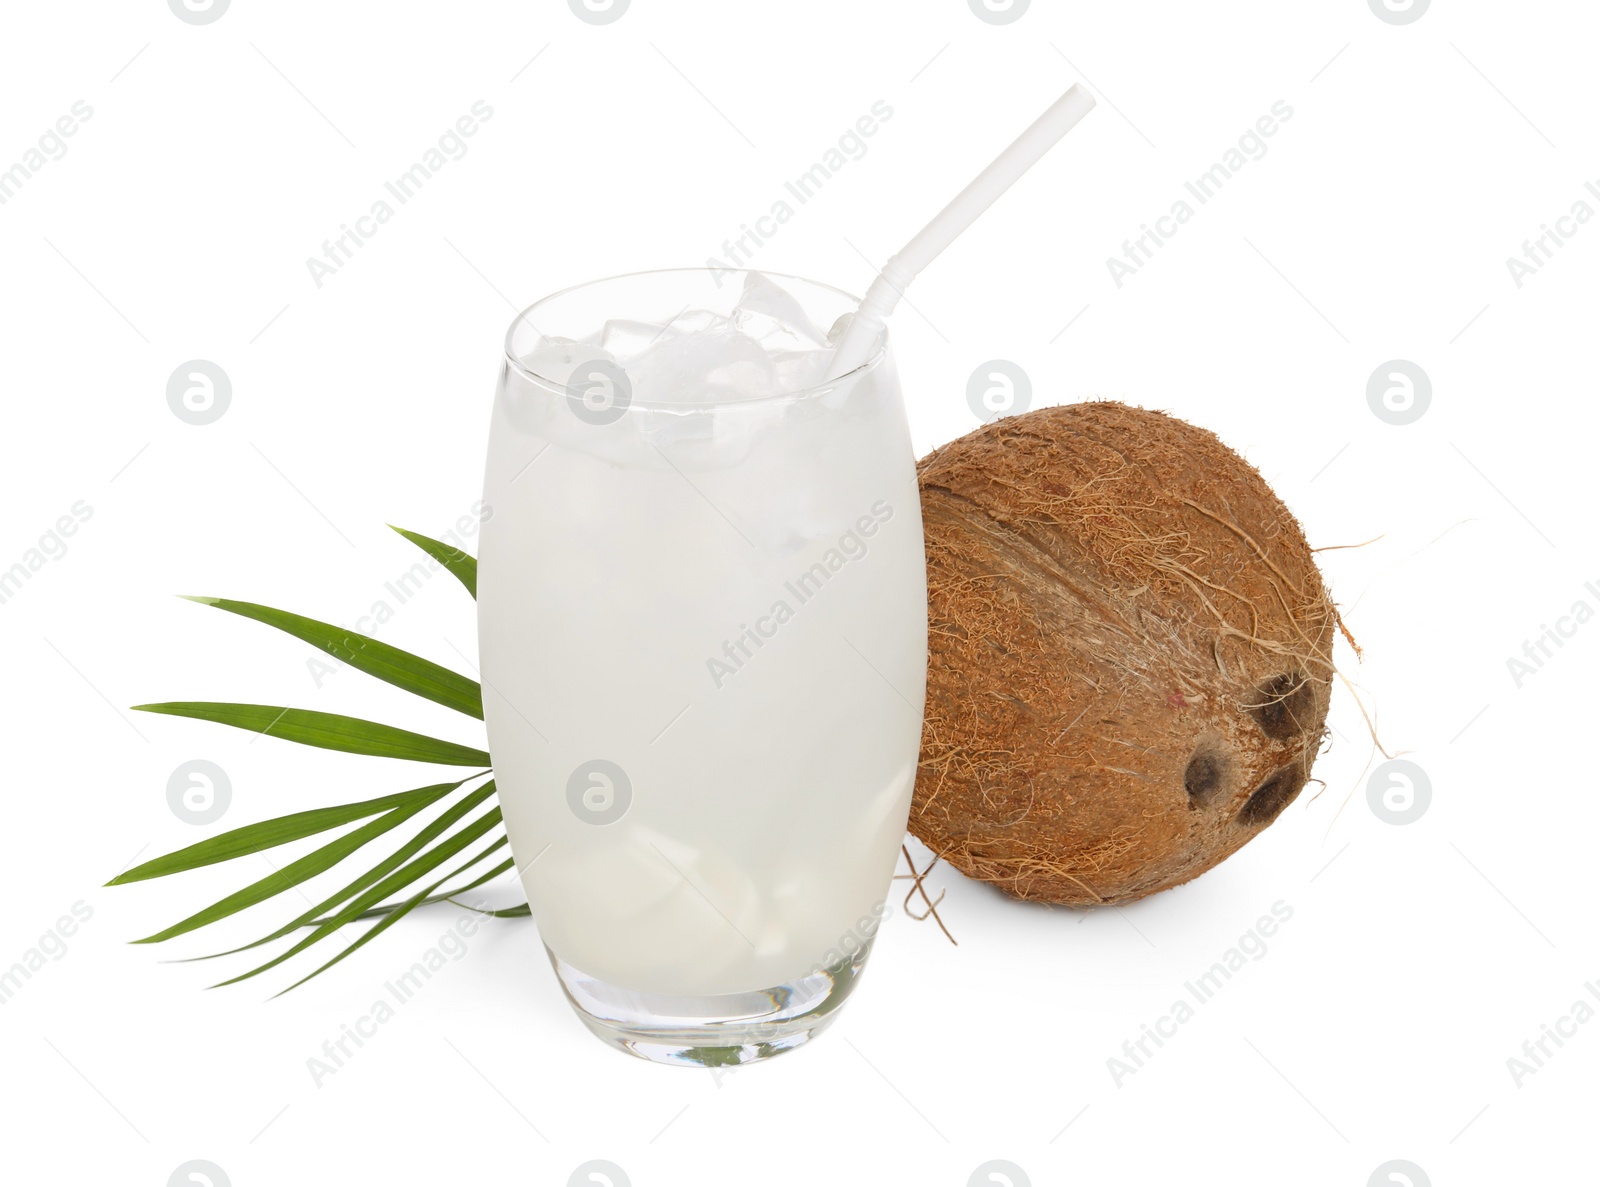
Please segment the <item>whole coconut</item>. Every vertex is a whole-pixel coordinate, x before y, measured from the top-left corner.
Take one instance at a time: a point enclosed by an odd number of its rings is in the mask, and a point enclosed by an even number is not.
[[[1166,415],[1107,401],[1041,409],[990,424],[929,454],[919,465],[928,568],[930,662],[921,757],[910,830],[949,864],[1016,897],[1077,905],[1123,903],[1183,883],[1217,864],[1272,822],[1302,790],[1323,736],[1333,673],[1331,654],[1338,618],[1300,527],[1256,470],[1209,432]]]

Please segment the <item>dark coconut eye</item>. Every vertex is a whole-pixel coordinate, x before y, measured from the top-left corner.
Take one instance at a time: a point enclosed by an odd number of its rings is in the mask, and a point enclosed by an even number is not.
[[[1315,695],[1310,681],[1301,675],[1283,674],[1266,681],[1256,689],[1256,700],[1245,708],[1268,737],[1274,740],[1287,740],[1303,732],[1315,720]]]
[[[1223,770],[1222,763],[1218,756],[1207,748],[1196,751],[1187,765],[1184,774],[1184,785],[1191,807],[1196,807],[1212,799],[1222,783]]]
[[[1274,820],[1288,804],[1294,800],[1303,786],[1305,778],[1303,771],[1297,766],[1286,766],[1274,772],[1252,793],[1235,818],[1237,823],[1249,826],[1265,825]]]

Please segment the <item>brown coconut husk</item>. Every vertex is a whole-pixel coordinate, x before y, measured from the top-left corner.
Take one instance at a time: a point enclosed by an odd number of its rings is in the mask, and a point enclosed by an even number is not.
[[[1020,898],[1079,905],[1124,903],[1187,881],[1237,851],[1300,794],[1322,741],[1334,670],[1331,651],[1340,622],[1299,525],[1254,468],[1211,433],[1166,415],[1109,401],[1045,408],[990,424],[933,452],[919,463],[928,567],[930,636],[927,708],[910,828],[921,841],[956,868]]]

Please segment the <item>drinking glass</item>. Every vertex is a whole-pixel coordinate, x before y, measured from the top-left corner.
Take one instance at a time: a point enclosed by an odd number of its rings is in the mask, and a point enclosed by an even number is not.
[[[690,356],[704,344],[683,328],[765,316],[739,306],[749,274],[687,268],[615,277],[564,290],[529,307],[510,327],[490,432],[477,593],[485,718],[505,824],[532,911],[559,981],[582,1021],[601,1039],[649,1060],[705,1066],[745,1063],[797,1047],[827,1026],[860,977],[880,922],[907,819],[919,752],[927,645],[925,566],[917,479],[899,383],[886,341],[866,363],[835,381],[800,383],[784,359],[733,359],[698,386],[655,399],[626,370],[576,341],[604,329],[610,341],[644,345],[652,329]],[[822,283],[774,276],[797,318],[836,331],[859,300]]]

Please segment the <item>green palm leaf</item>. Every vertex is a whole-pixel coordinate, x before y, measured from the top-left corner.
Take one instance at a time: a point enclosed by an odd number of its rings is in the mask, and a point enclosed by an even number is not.
[[[254,603],[207,597],[187,597],[191,600],[266,624],[320,648],[346,664],[397,687],[481,720],[483,715],[480,684],[449,669],[375,639],[331,624]]]
[[[418,906],[427,901],[432,892],[446,881],[474,865],[506,844],[506,838],[502,837],[489,845],[484,850],[436,881],[390,912],[378,923],[330,960],[275,995],[280,996],[305,983],[341,961],[374,938]]]
[[[173,925],[134,943],[152,943],[164,941],[227,917],[272,897],[328,870],[366,844],[408,820],[459,784],[442,786],[434,796],[395,808],[355,830],[274,871],[269,875]]]
[[[194,718],[245,729],[310,746],[344,752],[451,765],[489,766],[490,758],[487,752],[366,720],[322,712],[259,705],[210,702],[173,702],[132,706],[134,710]]]
[[[414,544],[445,567],[459,580],[472,596],[476,599],[477,560],[457,547],[420,534],[389,525],[397,533]]]
[[[490,781],[467,795],[428,824],[393,853],[294,919],[267,935],[248,944],[221,952],[189,959],[193,961],[214,959],[259,947],[307,926],[318,927],[331,921],[320,916],[383,879],[419,852],[429,843],[494,794],[494,783]],[[385,882],[384,894],[401,889],[427,869],[421,869],[397,885]]]
[[[496,910],[486,910],[454,901],[461,895],[512,869],[514,865],[514,859],[508,859],[466,885],[444,892],[433,894],[417,906],[425,906],[440,902],[451,902],[482,915],[497,917],[520,917],[532,914],[527,903],[515,907]],[[390,903],[370,908],[357,917],[358,920],[380,917],[400,908],[403,903]],[[315,920],[319,924],[326,920]]]
[[[106,886],[120,885],[192,870],[272,848],[361,819],[411,805],[426,806],[460,785],[464,780],[456,783],[431,786],[365,801],[296,813],[232,830],[154,859],[114,877]]]
[[[500,822],[501,810],[496,807],[360,895],[326,922],[281,954],[253,969],[211,987],[216,988],[248,979],[277,966],[310,946],[343,925],[353,921],[360,913],[444,862],[483,835]],[[503,837],[497,845],[505,843]]]
[[[456,889],[439,889],[508,844],[503,834],[470,859],[399,901],[382,901],[409,890],[502,821],[498,806],[438,841],[496,793],[492,778],[445,810],[387,856],[293,920],[257,941],[215,956],[250,950],[307,927],[313,930],[269,962],[219,984],[234,984],[274,967],[354,921],[378,919],[359,939],[288,989],[299,986],[339,962],[415,909],[445,900],[492,917],[527,917],[528,904],[488,911],[457,901],[460,896],[515,868],[510,857]],[[337,866],[382,835],[412,819],[476,776],[364,801],[292,814],[236,829],[149,861],[116,877],[108,885],[124,884],[187,871],[249,855],[362,820],[366,823],[162,931],[136,942],[155,943],[194,931],[267,900]],[[137,710],[205,720],[322,749],[440,764],[490,767],[490,756],[483,750],[363,719],[277,706],[212,702],[171,702],[133,706]],[[477,719],[483,718],[481,685],[454,671],[365,635],[260,604],[216,598],[191,599],[279,629],[376,678]],[[476,598],[477,560],[459,547],[395,526],[394,530],[445,568]]]

